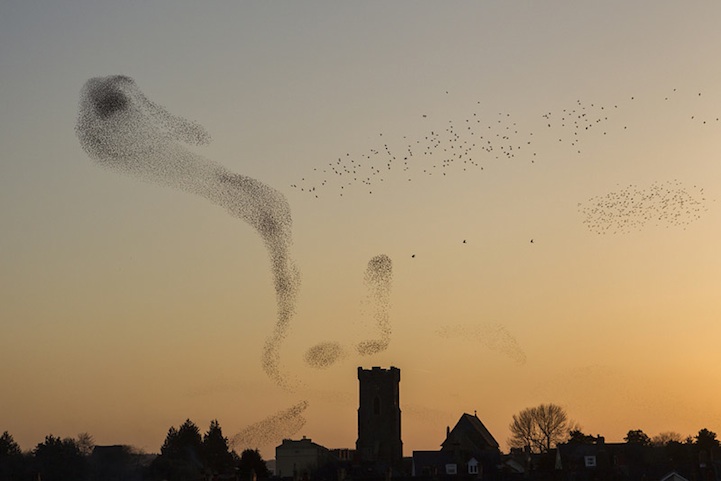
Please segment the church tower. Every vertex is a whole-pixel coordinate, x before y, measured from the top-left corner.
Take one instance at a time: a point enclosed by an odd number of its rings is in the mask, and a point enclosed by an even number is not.
[[[399,392],[400,372],[398,368],[383,369],[379,367],[365,369],[358,367],[359,389],[358,434],[356,445],[357,454],[362,462],[382,463],[387,466],[401,466],[403,455],[401,435],[401,412],[399,404]]]

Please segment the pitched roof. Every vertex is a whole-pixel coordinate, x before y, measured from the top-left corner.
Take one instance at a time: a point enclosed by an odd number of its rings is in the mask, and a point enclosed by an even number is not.
[[[476,415],[472,415],[464,413],[451,431],[441,446],[447,449],[451,449],[451,444],[448,439],[458,439],[464,437],[479,449],[498,448],[499,444]]]
[[[674,472],[669,473],[660,480],[662,481],[688,481],[688,480],[677,473],[678,472],[672,471]]]

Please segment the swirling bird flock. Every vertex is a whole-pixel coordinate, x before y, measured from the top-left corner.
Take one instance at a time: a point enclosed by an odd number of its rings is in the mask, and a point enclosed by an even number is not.
[[[279,368],[280,347],[295,311],[295,305],[300,282],[300,275],[291,257],[292,223],[290,208],[283,194],[255,179],[228,171],[223,166],[190,151],[181,142],[198,145],[208,143],[211,136],[199,125],[171,114],[163,108],[147,99],[130,77],[117,75],[89,79],[81,91],[79,114],[76,126],[76,133],[85,152],[102,167],[198,195],[226,209],[233,216],[251,225],[262,238],[270,257],[276,295],[278,313],[274,331],[265,342],[262,360],[264,371],[280,385],[288,386],[288,378]]]
[[[299,431],[306,424],[306,420],[303,416],[303,412],[308,408],[309,404],[307,401],[302,401],[287,409],[278,412],[262,420],[245,427],[233,436],[230,441],[230,445],[235,449],[239,451],[246,449],[256,449],[261,446],[276,444],[279,440],[290,438]]]
[[[372,258],[368,263],[365,273],[364,280],[370,300],[374,310],[372,316],[379,334],[379,338],[362,341],[357,346],[357,352],[362,355],[371,355],[386,350],[389,344],[391,335],[390,312],[390,296],[392,280],[392,261],[387,255],[379,255]]]
[[[364,356],[375,354],[386,350],[389,345],[392,331],[390,320],[390,296],[392,284],[392,260],[385,253],[369,259],[364,275],[364,281],[367,292],[367,303],[373,310],[372,317],[379,335],[377,338],[365,340],[358,343],[355,348],[359,355]],[[324,341],[308,349],[304,357],[305,361],[310,367],[322,369],[329,367],[339,360],[347,356],[347,351],[338,342]]]

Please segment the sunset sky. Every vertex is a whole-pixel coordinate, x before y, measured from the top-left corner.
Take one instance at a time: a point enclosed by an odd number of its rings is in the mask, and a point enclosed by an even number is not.
[[[721,433],[721,254],[721,61],[721,2],[636,1],[288,2],[100,1],[27,2],[8,0],[0,3],[0,430],[7,430],[26,451],[48,435],[71,436],[88,431],[98,444],[129,444],[157,453],[169,428],[190,418],[204,431],[216,417],[228,437],[306,400],[303,428],[292,433],[331,448],[354,447],[357,434],[358,366],[400,368],[403,452],[439,448],[447,427],[474,410],[506,451],[510,417],[525,407],[551,402],[562,405],[585,432],[620,442],[629,429],[694,435],[703,427]],[[295,316],[280,349],[280,364],[294,387],[280,387],[261,367],[263,344],[273,331],[278,314],[268,253],[256,230],[206,199],[99,167],[82,148],[75,133],[81,87],[89,78],[117,74],[131,76],[146,96],[169,111],[204,126],[213,142],[188,149],[233,171],[256,179],[285,194],[293,217],[293,257],[301,277]],[[364,275],[369,259],[383,253],[394,263],[389,302],[390,343],[384,352],[361,357],[353,346],[379,336]],[[305,363],[306,351],[322,342],[338,342],[345,356],[323,370]],[[269,459],[285,433],[279,433],[258,448]]]

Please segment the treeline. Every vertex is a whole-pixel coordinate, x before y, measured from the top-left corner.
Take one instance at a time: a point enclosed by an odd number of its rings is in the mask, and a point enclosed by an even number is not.
[[[533,453],[546,453],[561,443],[580,444],[594,444],[605,439],[602,435],[595,436],[583,433],[579,424],[568,417],[566,410],[557,404],[550,403],[524,409],[513,415],[509,428],[511,435],[508,441],[509,447],[513,450],[522,450],[526,449]],[[663,432],[653,437],[649,436],[640,429],[629,430],[624,438],[625,443],[637,445],[661,447],[668,446],[672,448],[680,446],[693,447],[699,452],[716,453],[721,447],[721,443],[717,440],[716,433],[703,427],[696,436],[684,436],[675,432]]]
[[[7,430],[0,437],[0,481],[123,481],[162,481],[239,480],[268,479],[271,474],[257,449],[246,449],[239,455],[230,448],[217,420],[213,420],[205,433],[201,434],[198,426],[188,419],[181,426],[170,428],[158,455],[148,454],[129,446],[95,446],[92,436],[84,432],[76,438],[61,438],[49,435],[31,451],[23,452]]]

